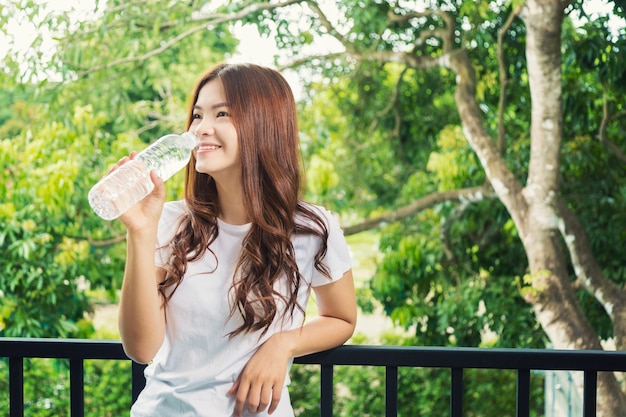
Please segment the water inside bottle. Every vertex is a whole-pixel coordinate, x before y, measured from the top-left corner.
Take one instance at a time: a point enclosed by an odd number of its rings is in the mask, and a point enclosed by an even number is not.
[[[181,169],[188,163],[191,151],[198,141],[193,134],[187,132],[180,135],[173,134],[164,136],[143,151],[138,154],[136,158],[123,165],[105,177],[90,190],[88,197],[90,204],[96,213],[105,220],[111,220],[118,217],[151,192],[154,186],[150,178],[149,172],[153,170],[164,182]]]
[[[105,177],[91,189],[88,196],[89,202],[94,211],[102,218],[106,220],[112,220],[118,217],[139,201],[144,196],[150,192],[154,186],[150,178],[149,173],[142,161],[134,160],[125,164]]]
[[[177,136],[167,141],[162,142],[161,146],[148,148],[141,154],[137,158],[143,160],[148,168],[155,171],[160,178],[167,180],[185,166],[189,160],[190,148]]]

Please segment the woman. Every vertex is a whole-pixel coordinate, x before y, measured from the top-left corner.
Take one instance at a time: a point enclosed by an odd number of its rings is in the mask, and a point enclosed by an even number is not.
[[[151,194],[119,218],[127,228],[127,258],[120,302],[119,328],[125,352],[137,362],[146,363],[146,386],[131,410],[131,417],[228,416],[294,416],[287,389],[292,358],[342,345],[353,333],[356,320],[356,304],[348,248],[338,223],[325,209],[300,200],[300,173],[296,108],[291,90],[282,76],[272,69],[246,64],[221,64],[202,76],[194,90],[186,127],[200,139],[186,170],[185,200],[165,203],[165,184],[152,172],[155,188]],[[318,316],[304,324],[304,314],[311,288],[315,294]],[[135,155],[121,159],[119,166]]]

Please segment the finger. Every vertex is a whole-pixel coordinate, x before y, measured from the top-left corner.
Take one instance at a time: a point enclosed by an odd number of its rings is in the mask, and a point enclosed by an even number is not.
[[[136,151],[132,151],[128,156],[125,156],[119,159],[117,163],[111,167],[107,174],[108,174],[114,171],[129,161],[134,159],[138,153]]]
[[[256,412],[260,412],[266,409],[270,403],[270,401],[272,398],[272,388],[270,387],[263,387],[260,393],[260,397],[258,402],[258,406]]]
[[[272,414],[277,408],[280,402],[281,396],[281,391],[282,390],[276,389],[272,391],[272,396],[270,405],[268,410],[268,414]]]
[[[120,158],[116,164],[111,167],[107,173],[108,174],[109,174],[117,169],[121,166],[125,164],[130,158],[127,156]]]
[[[159,189],[164,186],[164,182],[159,176],[156,172],[157,171],[152,170],[151,172],[150,170],[150,176],[151,180],[155,187],[155,189]]]
[[[228,390],[227,394],[231,396],[235,394],[237,391],[240,384],[240,382],[238,378],[229,390]]]
[[[236,398],[235,402],[234,415],[236,417],[240,417],[246,404],[246,400],[248,396],[249,385],[239,383],[236,393]]]
[[[247,405],[248,411],[252,413],[256,413],[259,411],[259,407],[261,394],[261,389],[258,387],[252,386],[247,394]]]

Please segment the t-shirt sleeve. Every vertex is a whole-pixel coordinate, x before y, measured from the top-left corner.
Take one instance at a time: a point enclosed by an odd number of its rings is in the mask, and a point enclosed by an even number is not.
[[[320,208],[328,226],[328,230],[329,234],[327,244],[327,251],[323,259],[323,263],[328,269],[331,278],[330,280],[318,270],[314,268],[311,283],[313,287],[324,285],[335,281],[339,279],[347,272],[351,269],[352,265],[350,253],[345,237],[337,219],[330,211]]]
[[[157,238],[155,250],[155,265],[158,267],[163,268],[171,257],[172,249],[170,244],[175,234],[181,217],[184,211],[184,208],[181,201],[177,201],[175,202],[169,202],[165,204],[158,225]]]

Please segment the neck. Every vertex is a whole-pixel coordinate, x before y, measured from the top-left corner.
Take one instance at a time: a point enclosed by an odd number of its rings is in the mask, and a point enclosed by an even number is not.
[[[242,187],[240,181],[227,181],[226,183],[216,181],[218,197],[218,202],[219,212],[218,217],[225,222],[234,225],[242,225],[250,222],[250,218],[248,215],[244,205]]]

